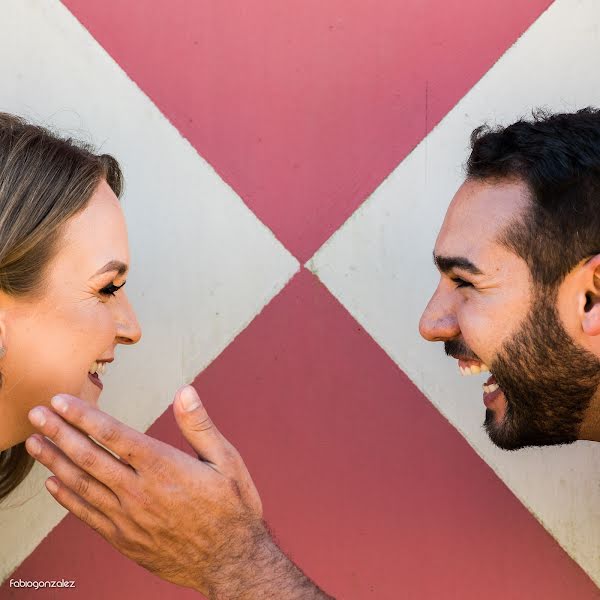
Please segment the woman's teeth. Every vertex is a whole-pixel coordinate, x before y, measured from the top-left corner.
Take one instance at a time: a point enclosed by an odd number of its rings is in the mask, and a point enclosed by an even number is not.
[[[103,375],[106,371],[106,363],[100,363],[95,361],[92,365],[89,370],[89,373],[94,374]]]
[[[478,374],[484,372],[489,372],[489,368],[486,364],[482,363],[479,365],[472,365],[468,367],[463,367],[459,366],[460,372],[462,376],[466,376]]]

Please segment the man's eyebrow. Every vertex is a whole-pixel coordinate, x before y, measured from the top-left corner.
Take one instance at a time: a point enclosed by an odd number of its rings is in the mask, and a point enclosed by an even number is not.
[[[112,260],[105,265],[98,271],[93,275],[96,276],[108,272],[113,271],[117,271],[118,275],[124,275],[128,270],[128,265],[120,261]]]
[[[441,272],[446,274],[455,269],[459,269],[470,273],[474,275],[482,275],[483,273],[478,267],[469,260],[463,257],[457,256],[448,256],[436,255],[434,252],[433,257],[434,263]]]

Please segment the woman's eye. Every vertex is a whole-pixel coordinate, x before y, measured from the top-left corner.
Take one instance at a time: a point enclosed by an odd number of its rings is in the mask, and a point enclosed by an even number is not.
[[[110,296],[114,296],[116,292],[117,291],[124,286],[126,282],[125,282],[119,286],[116,286],[112,283],[99,291],[103,295]]]

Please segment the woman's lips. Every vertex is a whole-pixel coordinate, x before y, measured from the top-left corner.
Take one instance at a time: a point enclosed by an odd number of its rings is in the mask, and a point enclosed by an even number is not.
[[[103,385],[100,379],[96,373],[92,374],[88,372],[88,376],[91,381],[101,390],[103,389]]]

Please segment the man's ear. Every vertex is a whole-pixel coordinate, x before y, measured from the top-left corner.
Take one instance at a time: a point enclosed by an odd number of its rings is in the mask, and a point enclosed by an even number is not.
[[[600,335],[600,254],[588,260],[584,266],[583,281],[583,285],[579,302],[580,305],[579,310],[583,330],[586,335],[593,336]]]

